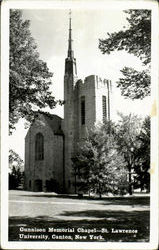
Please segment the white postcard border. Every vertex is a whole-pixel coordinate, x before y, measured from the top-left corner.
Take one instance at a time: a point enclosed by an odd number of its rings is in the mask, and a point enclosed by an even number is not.
[[[2,36],[1,43],[1,97],[1,197],[2,201],[1,212],[1,246],[5,249],[86,249],[144,249],[142,248],[151,249],[157,247],[158,243],[158,169],[158,120],[158,94],[159,90],[158,85],[158,43],[158,8],[157,1],[111,1],[101,0],[99,6],[99,1],[49,1],[11,1],[7,0],[2,2],[1,20],[1,32]],[[150,243],[121,243],[99,242],[100,243],[70,242],[8,242],[8,173],[7,169],[8,163],[8,111],[9,81],[8,83],[9,67],[9,43],[8,39],[9,31],[9,9],[12,8],[42,9],[53,8],[65,9],[84,8],[106,8],[107,5],[112,9],[148,8],[152,10],[153,17],[152,24],[152,91],[152,106],[153,108],[152,113],[154,113],[154,107],[156,107],[156,113],[152,115],[152,120],[151,135],[152,139],[151,146],[151,204]]]

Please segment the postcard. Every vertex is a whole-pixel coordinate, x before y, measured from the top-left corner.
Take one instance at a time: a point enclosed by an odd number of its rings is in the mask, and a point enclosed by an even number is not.
[[[1,138],[1,216],[1,249],[157,249],[158,245],[158,94],[158,9],[157,1],[109,1],[105,0],[95,1],[66,1],[14,1],[4,0],[1,4]]]

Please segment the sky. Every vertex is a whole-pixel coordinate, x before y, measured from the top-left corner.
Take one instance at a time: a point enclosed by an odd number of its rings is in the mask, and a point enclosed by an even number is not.
[[[121,96],[120,91],[116,86],[116,82],[122,75],[120,71],[124,66],[132,67],[140,71],[143,67],[140,60],[134,56],[122,51],[118,52],[114,52],[110,55],[102,54],[98,47],[99,38],[106,38],[107,33],[117,32],[127,26],[126,15],[121,10],[93,9],[88,9],[84,10],[74,9],[72,12],[72,26],[73,48],[77,64],[77,73],[79,79],[84,79],[86,76],[94,74],[111,80],[113,85],[113,107],[114,111],[112,119],[117,120],[116,112],[118,111],[125,114],[134,113],[143,117],[150,113],[151,100],[149,96],[143,100],[138,100],[132,101]],[[37,44],[41,59],[45,61],[53,74],[51,90],[56,99],[63,99],[64,62],[67,56],[68,38],[69,10],[65,9],[55,9],[41,10],[25,9],[23,12],[23,19],[30,19],[30,27],[31,33]],[[24,128],[24,122],[22,119],[17,125],[17,129],[10,138],[10,148],[14,149],[24,160],[24,138],[28,130]],[[59,106],[51,111],[49,112],[63,117],[63,107]]]

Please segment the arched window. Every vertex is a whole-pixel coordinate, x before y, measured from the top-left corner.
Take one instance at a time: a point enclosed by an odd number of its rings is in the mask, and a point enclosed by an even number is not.
[[[35,142],[35,160],[43,160],[44,158],[44,138],[42,134],[41,133],[37,133],[36,135]]]

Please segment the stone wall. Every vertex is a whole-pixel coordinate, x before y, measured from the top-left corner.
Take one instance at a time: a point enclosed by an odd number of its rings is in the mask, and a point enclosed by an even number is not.
[[[108,97],[108,88],[109,80],[103,79],[95,75],[92,75],[85,78],[84,82],[81,80],[78,81],[75,87],[75,96],[74,105],[76,108],[75,122],[77,130],[76,133],[77,134],[76,138],[80,140],[86,137],[87,131],[92,128],[95,124],[99,122],[103,122],[103,116],[102,95],[106,96],[107,108],[107,120],[108,118],[108,106],[109,108],[108,101],[110,97],[111,99],[110,94]],[[81,123],[81,98],[85,96],[85,123],[83,126]]]
[[[105,79],[102,80],[100,77],[96,76],[96,86],[95,90],[96,100],[96,111],[97,109],[96,116],[96,123],[101,122],[103,122],[103,111],[102,100],[102,96],[105,96],[106,98],[106,105],[107,117],[106,115],[107,120],[109,120],[110,106],[110,102],[109,104],[110,98],[110,89],[109,87],[110,81]]]
[[[73,76],[67,75],[65,78],[65,91],[64,120],[57,116],[53,116],[53,119],[40,113],[39,116],[32,125],[29,130],[25,139],[25,186],[26,190],[37,191],[47,191],[48,181],[51,179],[56,182],[52,185],[56,192],[75,193],[74,178],[72,164],[72,160],[78,149],[78,143],[86,137],[88,131],[97,123],[103,121],[103,116],[102,95],[106,96],[107,104],[107,119],[108,117],[108,99],[112,97],[108,96],[108,86],[110,81],[101,79],[100,77],[93,75],[86,77],[84,81],[80,80]],[[44,160],[35,160],[35,135],[40,132],[44,137]],[[85,124],[81,124],[81,100],[83,97],[85,101]],[[64,134],[60,133],[63,129]]]
[[[26,136],[25,141],[25,189],[33,191],[47,191],[46,185],[46,181],[50,181],[50,179],[57,180],[57,187],[61,192],[63,185],[63,137],[59,135],[55,135],[52,129],[46,121],[43,115],[41,113],[39,116],[30,128]],[[35,160],[35,138],[37,133],[40,133],[44,136],[44,160]],[[38,185],[42,187],[38,188],[35,183],[36,180],[40,180]],[[54,122],[56,123],[56,118]]]
[[[80,140],[86,137],[87,131],[87,129],[90,129],[95,122],[96,118],[95,96],[95,76],[90,76],[86,78],[85,78],[84,82],[80,81],[78,83],[78,96],[77,100],[78,110],[78,122],[79,136],[79,140]],[[84,96],[85,102],[85,124],[81,124],[81,100]]]
[[[64,120],[63,125],[64,129],[65,141],[65,189],[67,193],[74,193],[74,189],[72,177],[72,162],[71,158],[73,157],[75,149],[74,140],[77,129],[75,125],[75,117],[76,111],[75,113],[74,97],[75,99],[74,90],[74,86],[77,79],[78,78],[72,74],[74,73],[70,74],[65,74],[64,81],[64,98],[65,102],[64,107]]]

